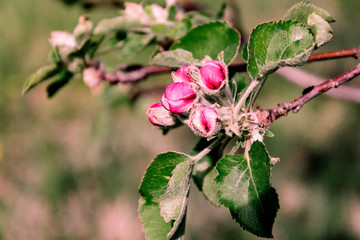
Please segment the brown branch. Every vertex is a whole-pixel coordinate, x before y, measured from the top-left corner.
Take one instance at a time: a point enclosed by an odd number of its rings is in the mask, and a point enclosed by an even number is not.
[[[142,66],[130,71],[126,71],[120,70],[116,72],[112,73],[103,73],[103,79],[110,82],[111,84],[124,83],[133,83],[138,82],[144,80],[151,75],[164,73],[171,72],[171,69],[166,68],[157,66]],[[359,57],[360,48],[354,48],[352,49],[348,49],[330,52],[314,54],[310,57],[309,62],[314,61],[326,60],[338,58],[351,57]],[[234,64],[229,66],[229,70],[230,74],[236,72],[244,72],[247,70],[247,66],[246,62],[241,64]]]
[[[155,66],[144,66],[128,72],[121,70],[111,73],[104,73],[103,78],[103,80],[108,81],[112,84],[123,83],[135,83],[146,79],[150,75],[163,73],[170,72],[171,70],[167,68]]]
[[[259,120],[259,125],[264,126],[268,126],[272,124],[275,120],[283,116],[286,116],[291,110],[295,113],[299,111],[304,104],[309,101],[313,98],[333,88],[336,88],[341,85],[351,80],[360,74],[360,64],[351,70],[335,78],[329,80],[323,83],[316,86],[310,87],[307,92],[300,97],[292,101],[286,103],[280,104],[276,107],[271,109],[264,110],[258,107],[256,114]]]
[[[321,53],[318,53],[311,55],[308,61],[309,62],[319,61],[326,60],[342,58],[348,57],[352,57],[356,59],[358,59],[360,56],[360,48],[350,48],[352,49],[347,49],[334,51]]]
[[[287,80],[298,85],[299,86],[304,88],[308,88],[310,86],[318,85],[325,82],[326,79],[317,76],[311,73],[305,71],[298,68],[286,67],[281,67],[276,73],[282,76]],[[337,89],[331,89],[324,94],[330,95],[329,96],[358,103],[360,104],[360,88],[342,85]]]

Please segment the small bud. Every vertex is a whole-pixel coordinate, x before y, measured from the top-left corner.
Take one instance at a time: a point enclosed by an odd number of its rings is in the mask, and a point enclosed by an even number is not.
[[[226,72],[224,67],[220,62],[216,61],[209,61],[204,64],[204,65],[200,70],[201,79],[203,84],[207,88],[211,90],[217,90],[221,88],[224,84],[226,79]]]
[[[90,67],[83,70],[83,80],[85,84],[86,85],[90,88],[92,89],[96,87],[101,83],[102,79],[103,72],[102,69],[98,69],[94,67]]]
[[[161,105],[161,103],[156,103],[151,106],[148,109],[146,113],[146,114],[149,119],[149,120],[153,125],[161,127],[169,127],[175,125],[176,121],[172,114]]]
[[[196,135],[203,137],[210,137],[216,134],[220,131],[221,127],[221,124],[220,119],[217,112],[214,108],[203,105],[197,105],[192,108],[189,119],[190,121],[190,127]]]
[[[79,22],[77,26],[75,28],[73,32],[73,34],[78,42],[84,38],[84,36],[87,36],[92,32],[93,28],[93,23],[89,20],[87,15],[83,15],[79,17]]]
[[[167,23],[168,15],[168,10],[164,8],[157,4],[151,4],[150,7],[152,15],[154,19],[154,23],[159,24],[165,24]]]
[[[187,65],[180,67],[176,72],[176,79],[175,77],[174,81],[179,82],[194,82],[194,78],[189,74],[192,72],[194,72],[199,73],[199,69],[194,66]]]
[[[196,98],[196,93],[188,82],[175,82],[168,86],[165,91],[164,95],[162,97],[161,102],[164,107],[168,110],[173,113],[180,114],[189,111],[193,104]]]
[[[124,15],[127,20],[141,21],[140,22],[140,23],[147,26],[148,25],[150,25],[151,21],[148,15],[145,11],[142,5],[140,4],[129,2],[125,2],[124,5],[125,9],[124,10]]]
[[[53,48],[54,47],[64,47],[71,48],[71,49],[76,47],[76,41],[74,35],[71,34],[71,33],[63,31],[52,31],[51,34],[51,38],[50,36],[49,41]]]

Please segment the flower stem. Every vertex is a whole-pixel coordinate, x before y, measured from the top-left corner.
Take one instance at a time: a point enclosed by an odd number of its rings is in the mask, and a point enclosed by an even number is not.
[[[223,139],[224,138],[220,137],[219,138],[215,140],[205,148],[199,153],[197,155],[193,156],[192,157],[192,161],[193,159],[194,163],[198,162],[200,160],[209,153],[210,153],[212,149],[220,143]]]
[[[252,81],[244,93],[239,100],[234,109],[234,117],[240,114],[240,111],[242,107],[246,101],[246,100],[251,93],[260,82],[255,80],[256,81]]]

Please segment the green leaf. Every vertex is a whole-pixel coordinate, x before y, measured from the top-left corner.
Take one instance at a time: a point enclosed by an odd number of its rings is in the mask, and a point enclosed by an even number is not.
[[[202,189],[202,191],[206,199],[216,207],[219,207],[220,205],[220,200],[216,185],[215,178],[217,176],[217,172],[214,167],[205,175],[205,176],[203,180]]]
[[[160,41],[165,39],[165,41],[169,41],[169,39],[174,40],[178,39],[182,37],[188,32],[191,27],[191,23],[189,19],[184,19],[179,22],[178,22],[174,25],[156,24],[152,25],[151,28],[152,32],[156,35],[159,40]]]
[[[147,240],[156,240],[165,239],[167,238],[167,234],[171,231],[172,226],[172,222],[166,223],[160,214],[160,209],[158,205],[158,204],[151,202],[147,202],[141,197],[139,201],[139,206],[138,210],[144,232]]]
[[[247,84],[247,80],[244,75],[239,72],[236,72],[230,79],[229,84],[230,88],[232,91],[233,92],[233,96],[236,96],[237,99],[239,95],[238,94],[244,90],[246,88]]]
[[[219,161],[216,167],[219,175],[215,179],[220,197],[220,203],[229,208],[232,216],[244,229],[261,237],[272,237],[272,227],[279,207],[277,195],[275,191],[270,185],[270,159],[264,145],[260,142],[256,140],[252,145],[248,155],[230,155],[226,156]]]
[[[134,30],[134,29],[142,27],[142,25],[140,21],[130,20],[123,16],[113,17],[115,18],[106,19],[102,19],[97,25],[94,30],[94,34],[106,34],[111,32],[129,30]]]
[[[127,37],[123,42],[122,47],[121,45],[120,52],[122,57],[127,58],[139,52],[147,45],[151,42],[152,39],[153,38],[146,35],[141,34],[129,33]]]
[[[217,145],[211,152],[195,163],[195,165],[192,173],[194,182],[198,188],[203,194],[206,199],[215,206],[217,207],[220,205],[219,198],[214,179],[216,174],[214,167],[215,163],[222,157],[224,148],[229,141],[225,141],[221,144]],[[211,141],[206,141],[208,139],[202,138],[197,144],[193,151],[192,155],[196,155],[211,144],[215,139]]]
[[[336,21],[328,12],[310,3],[303,2],[294,5],[293,7],[289,9],[283,18],[285,20],[299,21],[301,23],[310,28],[314,35],[316,39],[317,48],[318,47],[322,46],[331,40],[333,36],[333,31],[329,23]]]
[[[167,20],[169,21],[173,21],[173,22],[175,21],[176,13],[177,9],[176,11],[176,7],[177,6],[173,5],[169,7],[168,10],[168,16]]]
[[[142,223],[144,232],[148,240],[152,240],[167,239],[167,235],[173,228],[173,221],[166,223],[160,215],[159,199],[167,191],[169,182],[177,165],[184,162],[189,161],[189,157],[183,154],[173,152],[169,152],[158,155],[150,164],[145,174],[139,189],[141,196],[139,203],[139,213]],[[174,239],[178,236],[179,232],[175,232]],[[180,223],[179,229],[180,233],[183,227]]]
[[[307,24],[308,17],[313,13],[314,13],[320,16],[326,21],[330,23],[335,21],[335,19],[325,10],[312,4],[304,2],[300,2],[292,6],[286,13],[283,18],[285,20],[289,20],[298,21],[304,24]]]
[[[56,64],[51,64],[53,65],[48,65],[43,67],[39,69],[33,74],[29,76],[26,80],[22,90],[22,94],[28,93],[27,92],[38,84],[44,81],[49,79],[57,74],[61,71],[61,68]]]
[[[170,68],[175,69],[185,65],[189,65],[193,64],[197,66],[200,66],[201,64],[200,60],[194,59],[194,58],[191,52],[181,49],[177,49],[175,50],[162,52],[157,54],[150,60],[150,64],[152,65],[156,65]]]
[[[308,28],[297,22],[287,21],[281,21],[277,22],[270,22],[258,25],[252,32],[250,38],[248,48],[248,72],[253,80],[261,80],[265,79],[267,75],[275,71],[280,67],[285,65],[292,66],[298,66],[303,64],[307,61],[315,47],[315,40],[313,35]]]
[[[245,43],[242,50],[241,55],[242,57],[245,62],[248,62],[248,43]]]
[[[192,160],[190,159],[186,161],[179,163],[174,170],[169,182],[168,187],[165,192],[160,198],[159,202],[160,210],[160,215],[164,218],[165,222],[175,221],[171,230],[167,235],[168,239],[172,239],[175,234],[178,236],[183,236],[185,228],[180,227],[184,225],[186,213],[188,200],[188,196],[190,188],[190,182],[192,171],[194,165]]]
[[[226,22],[215,21],[200,25],[192,29],[183,37],[177,41],[171,46],[170,50],[183,49],[192,53],[195,59],[202,59],[209,55],[212,59],[216,59],[219,52],[224,51],[225,55],[225,63],[228,64],[234,59],[238,51],[240,43],[240,35],[238,31],[233,28]]]
[[[66,70],[64,71],[63,71],[56,77],[54,81],[47,86],[47,94],[49,98],[50,98],[55,95],[56,92],[57,94],[57,91],[67,84],[73,76],[73,73],[70,72]]]

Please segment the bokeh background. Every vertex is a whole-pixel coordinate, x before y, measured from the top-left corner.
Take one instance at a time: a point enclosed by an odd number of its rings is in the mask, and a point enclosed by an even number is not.
[[[159,99],[160,95],[145,96],[129,106],[120,88],[111,88],[105,96],[92,94],[80,79],[73,81],[52,99],[47,99],[45,85],[40,85],[24,97],[19,93],[27,76],[46,63],[50,49],[48,42],[51,30],[61,30],[72,31],[80,15],[87,13],[95,23],[103,17],[111,17],[117,14],[115,9],[87,10],[76,4],[68,6],[58,0],[0,0],[0,240],[57,239],[77,240],[81,239],[122,240],[144,239],[137,216],[138,187],[147,165],[158,153],[166,151],[181,151],[189,153],[198,139],[184,126],[163,136],[159,130],[151,126],[145,116],[146,108]],[[276,137],[266,140],[270,154],[282,160],[273,169],[272,184],[278,191],[281,206],[274,227],[274,239],[360,239],[360,105],[352,102],[321,96],[310,102],[298,113],[279,119],[270,127]],[[215,208],[193,187],[191,192],[186,234],[188,240],[258,239],[241,229],[232,219],[226,208]],[[338,21],[332,25],[336,37],[322,51],[359,47],[360,41],[360,2],[356,0],[320,0],[311,2],[328,10]],[[234,0],[240,10],[237,14],[246,35],[258,23],[280,18],[289,7],[298,1],[274,0]],[[296,98],[303,89],[274,74],[267,82],[257,103],[265,108]],[[343,59],[309,64],[301,68],[325,78],[334,77],[354,67],[359,60]],[[198,2],[213,11],[219,8],[220,2],[202,0]],[[144,87],[154,83],[166,85],[170,80],[168,75],[159,80],[149,79]],[[146,57],[131,59],[135,63],[146,63]],[[360,88],[359,78],[347,85]],[[108,62],[115,66],[122,60],[115,57]]]

